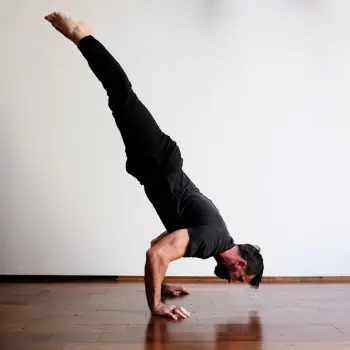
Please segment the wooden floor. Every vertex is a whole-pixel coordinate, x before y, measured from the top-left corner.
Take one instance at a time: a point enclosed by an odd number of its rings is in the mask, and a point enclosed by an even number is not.
[[[192,294],[174,302],[187,308],[192,314],[190,318],[181,322],[172,321],[157,317],[150,317],[146,304],[143,283],[84,283],[82,284],[0,284],[0,350],[7,350],[45,350],[108,350],[113,349],[140,350],[163,350],[192,349],[241,350],[310,349],[325,350],[350,349],[350,284],[300,284],[262,285],[258,291],[252,290],[247,286],[224,284],[204,284],[186,285]]]

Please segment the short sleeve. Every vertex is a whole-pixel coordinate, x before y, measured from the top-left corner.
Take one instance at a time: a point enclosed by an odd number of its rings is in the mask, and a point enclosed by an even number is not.
[[[188,229],[189,235],[189,243],[184,257],[193,257],[203,259],[207,259],[216,255],[222,252],[232,248],[234,245],[234,240],[229,234],[226,228],[220,226],[218,227],[214,225],[203,225],[195,227]]]

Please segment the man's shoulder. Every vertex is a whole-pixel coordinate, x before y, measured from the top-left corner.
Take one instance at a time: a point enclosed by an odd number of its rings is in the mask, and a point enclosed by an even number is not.
[[[195,257],[203,259],[206,259],[214,256],[233,247],[234,245],[234,240],[228,231],[224,222],[215,222],[217,223],[212,223],[189,228],[188,227],[189,240],[189,244],[188,248],[186,252],[186,257]]]

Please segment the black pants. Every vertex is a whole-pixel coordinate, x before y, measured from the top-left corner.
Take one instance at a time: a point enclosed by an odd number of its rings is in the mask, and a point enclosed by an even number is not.
[[[138,98],[132,89],[132,86],[126,74],[120,65],[102,44],[92,36],[88,36],[79,41],[78,48],[86,59],[92,71],[102,84],[108,95],[108,105],[111,110],[125,145],[125,150],[127,158],[126,165],[127,172],[136,178],[142,184],[152,181],[166,174],[177,170],[182,167],[182,160],[180,151],[176,143],[166,134],[162,131],[150,113]]]

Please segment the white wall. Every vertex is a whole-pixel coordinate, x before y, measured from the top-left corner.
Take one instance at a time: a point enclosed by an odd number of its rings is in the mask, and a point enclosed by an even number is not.
[[[144,254],[151,239],[162,231],[163,227],[137,182],[125,172],[124,148],[108,108],[106,95],[77,49],[43,20],[44,15],[53,10],[69,11],[74,17],[86,19],[93,24],[95,36],[105,44],[124,67],[141,99],[151,111],[163,129],[179,143],[185,160],[185,169],[200,188],[218,205],[236,242],[251,242],[261,245],[266,264],[266,275],[350,275],[350,260],[347,253],[350,243],[349,197],[350,111],[349,99],[350,57],[350,2],[344,0],[304,1],[162,0],[136,1],[38,0],[33,2],[4,0],[2,4],[0,27],[1,44],[0,69],[2,83],[0,88],[1,190],[2,216],[0,262],[1,274],[143,274]],[[212,275],[214,260],[183,259],[170,266],[169,275]]]

